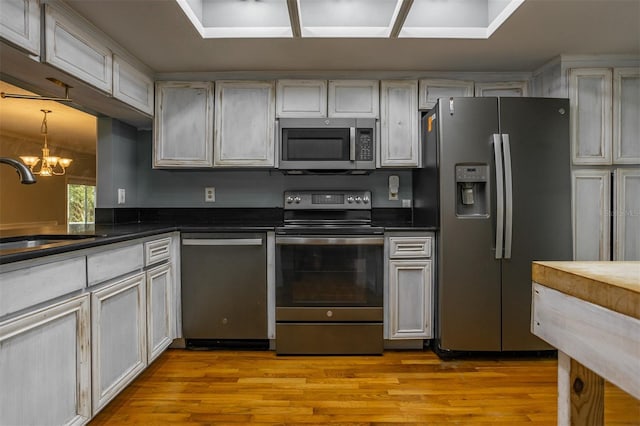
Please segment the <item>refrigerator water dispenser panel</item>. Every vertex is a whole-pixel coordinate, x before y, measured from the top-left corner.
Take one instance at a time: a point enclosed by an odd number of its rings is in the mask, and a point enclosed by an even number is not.
[[[488,211],[489,202],[488,181],[488,165],[484,164],[458,164],[455,166],[456,180],[456,215],[459,217],[468,217],[485,218],[489,216]]]

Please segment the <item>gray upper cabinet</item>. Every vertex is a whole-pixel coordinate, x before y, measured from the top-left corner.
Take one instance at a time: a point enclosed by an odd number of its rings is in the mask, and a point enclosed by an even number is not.
[[[271,81],[216,81],[216,88],[214,150],[214,167],[275,167],[275,83]]]
[[[414,80],[383,80],[381,84],[380,123],[380,147],[379,158],[381,167],[418,167],[420,160],[418,93],[418,83]]]
[[[610,221],[611,215],[610,196],[611,178],[609,170],[605,169],[590,169],[574,170],[572,174],[572,186],[573,250],[574,260],[584,261],[610,260]]]
[[[640,68],[614,68],[613,73],[613,160],[614,164],[640,164]]]
[[[569,91],[571,114],[571,139],[573,163],[578,165],[595,164],[612,164],[611,150],[612,142],[611,116],[612,106],[611,90],[612,86],[612,73],[610,69],[604,68],[587,68],[583,69],[570,69],[569,74]]]
[[[80,79],[105,92],[112,94],[112,51],[96,32],[91,29],[79,16],[75,16],[69,11],[61,7],[45,3],[45,50],[44,61]]]
[[[154,82],[150,74],[142,71],[139,66],[136,66],[129,60],[120,55],[114,54],[113,59],[113,96],[118,99],[149,115],[153,115],[154,103]]]
[[[354,117],[379,118],[379,80],[330,80],[328,84],[328,117],[345,117],[349,118]]]
[[[2,0],[2,7],[0,15],[0,37],[5,40],[19,47],[36,56],[40,56],[40,20],[41,14],[38,0]]]
[[[528,96],[528,81],[515,81],[513,82],[479,82],[475,83],[475,97],[524,97]]]
[[[419,81],[419,109],[426,110],[433,108],[439,98],[444,97],[448,98],[455,97],[474,97],[474,82],[465,80],[433,79],[423,79]]]
[[[162,81],[156,83],[155,113],[154,120],[154,168],[171,167],[211,167],[213,163],[213,82],[178,82]]]
[[[278,80],[276,84],[276,117],[327,117],[327,80]]]

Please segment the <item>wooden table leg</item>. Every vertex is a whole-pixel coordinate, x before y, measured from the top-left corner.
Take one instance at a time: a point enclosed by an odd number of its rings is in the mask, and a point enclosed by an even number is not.
[[[558,350],[558,425],[569,426],[604,425],[604,379],[592,371]]]

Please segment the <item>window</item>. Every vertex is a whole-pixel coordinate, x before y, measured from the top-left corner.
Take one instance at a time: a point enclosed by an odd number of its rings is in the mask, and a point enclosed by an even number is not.
[[[94,184],[70,183],[67,186],[67,221],[68,225],[85,224],[91,224],[95,223],[95,212],[96,188]]]

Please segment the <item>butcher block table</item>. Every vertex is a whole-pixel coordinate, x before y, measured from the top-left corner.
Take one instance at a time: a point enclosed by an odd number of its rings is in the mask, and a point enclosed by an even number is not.
[[[596,262],[569,261],[565,262],[534,262],[532,266],[533,293],[532,318],[532,332],[558,349],[558,425],[602,425],[604,421],[604,380],[611,382],[634,397],[640,400],[640,262]]]

